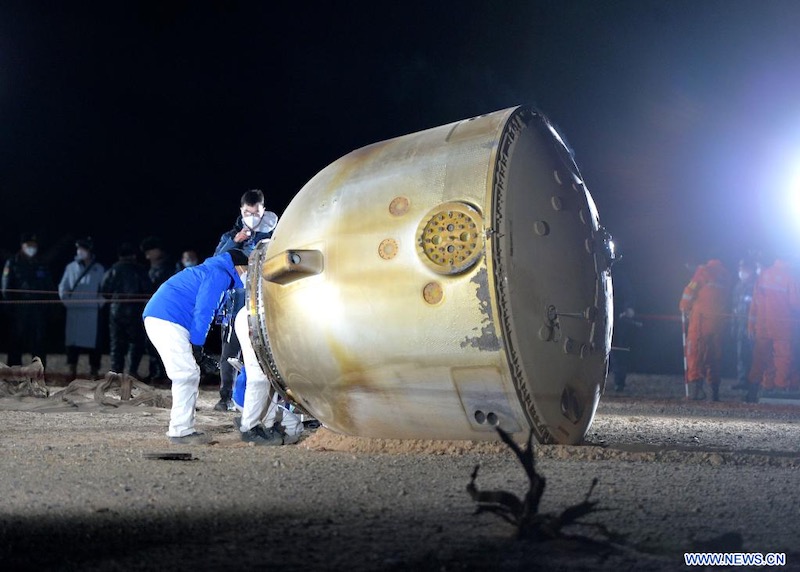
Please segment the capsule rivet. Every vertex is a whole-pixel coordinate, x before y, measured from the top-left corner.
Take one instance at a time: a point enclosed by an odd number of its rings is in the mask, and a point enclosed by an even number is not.
[[[423,291],[423,297],[425,301],[429,304],[434,305],[439,303],[443,298],[443,291],[441,285],[437,282],[430,282],[424,286]]]
[[[379,246],[378,251],[380,257],[385,260],[389,260],[393,258],[397,255],[399,249],[397,241],[391,238],[387,238],[382,241]]]
[[[397,216],[401,216],[408,212],[410,203],[407,197],[399,196],[394,198],[391,202],[389,206],[389,211],[391,215]]]

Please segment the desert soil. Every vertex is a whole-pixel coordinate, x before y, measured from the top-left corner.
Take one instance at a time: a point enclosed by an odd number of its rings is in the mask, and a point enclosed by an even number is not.
[[[584,446],[536,446],[537,469],[547,480],[540,512],[557,513],[583,500],[594,478],[599,479],[591,497],[601,510],[584,518],[616,534],[609,542],[594,527],[571,527],[564,532],[582,537],[540,542],[516,539],[514,527],[491,513],[475,514],[476,505],[465,490],[474,466],[481,466],[476,483],[481,490],[504,489],[522,497],[529,486],[523,469],[509,448],[498,442],[391,441],[340,436],[324,428],[308,430],[300,444],[280,447],[256,447],[242,443],[232,423],[234,414],[212,410],[218,396],[214,385],[203,385],[198,405],[198,427],[215,435],[213,445],[176,447],[165,440],[168,410],[152,406],[100,405],[88,395],[72,394],[66,402],[54,386],[48,399],[8,397],[0,399],[0,561],[3,570],[245,570],[274,567],[320,570],[684,570],[684,551],[786,553],[786,570],[800,570],[800,406],[789,404],[743,404],[726,379],[721,402],[686,402],[679,377],[631,375],[625,394],[604,394]],[[192,456],[188,461],[147,459],[148,453],[185,452]],[[50,356],[50,367],[58,370],[56,356]]]

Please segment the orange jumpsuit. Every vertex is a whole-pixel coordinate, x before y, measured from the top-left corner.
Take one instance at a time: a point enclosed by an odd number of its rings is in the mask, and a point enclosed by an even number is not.
[[[728,305],[730,300],[731,278],[721,261],[714,259],[697,269],[689,284],[685,287],[679,307],[682,312],[689,313],[689,324],[686,342],[687,381],[692,382],[706,380],[712,385],[719,385],[722,356],[722,338],[727,320]]]
[[[786,261],[778,259],[772,266],[762,271],[756,282],[748,322],[748,332],[754,338],[753,359],[749,377],[750,382],[756,384],[761,383],[765,389],[797,387],[798,379],[793,351],[798,329],[797,315],[800,310],[800,285],[791,267]]]

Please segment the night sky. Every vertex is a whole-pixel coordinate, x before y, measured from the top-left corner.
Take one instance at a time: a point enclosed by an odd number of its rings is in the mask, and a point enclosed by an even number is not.
[[[641,315],[677,314],[677,301],[690,273],[683,265],[689,257],[717,252],[731,266],[747,247],[794,250],[800,234],[800,51],[800,3],[794,1],[497,1],[276,3],[236,1],[43,2],[32,0],[0,3],[0,194],[3,217],[0,246],[5,255],[16,250],[20,231],[36,231],[45,250],[66,236],[93,235],[102,262],[110,265],[119,242],[160,234],[174,255],[191,246],[207,256],[238,213],[238,197],[248,188],[261,188],[267,196],[267,208],[281,214],[295,193],[317,172],[346,153],[375,142],[520,104],[536,104],[566,135],[605,224],[624,254],[619,266],[632,278]],[[645,336],[667,335],[659,320],[652,320]],[[73,252],[67,251],[53,270],[58,276]]]

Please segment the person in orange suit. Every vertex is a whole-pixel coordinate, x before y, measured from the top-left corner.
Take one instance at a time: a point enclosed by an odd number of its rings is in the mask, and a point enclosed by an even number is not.
[[[772,265],[761,272],[756,282],[748,319],[748,332],[754,339],[752,367],[749,376],[750,385],[745,401],[756,402],[760,385],[769,390],[775,388],[784,390],[797,388],[798,378],[793,349],[798,336],[798,313],[800,313],[800,284],[790,263],[784,258],[778,257]]]
[[[719,259],[711,259],[705,264],[698,266],[691,280],[684,290],[679,306],[681,312],[690,316],[685,348],[687,381],[693,387],[692,400],[705,400],[704,381],[708,381],[712,391],[712,399],[718,402],[722,353],[722,337],[725,331],[731,288],[730,274]]]

